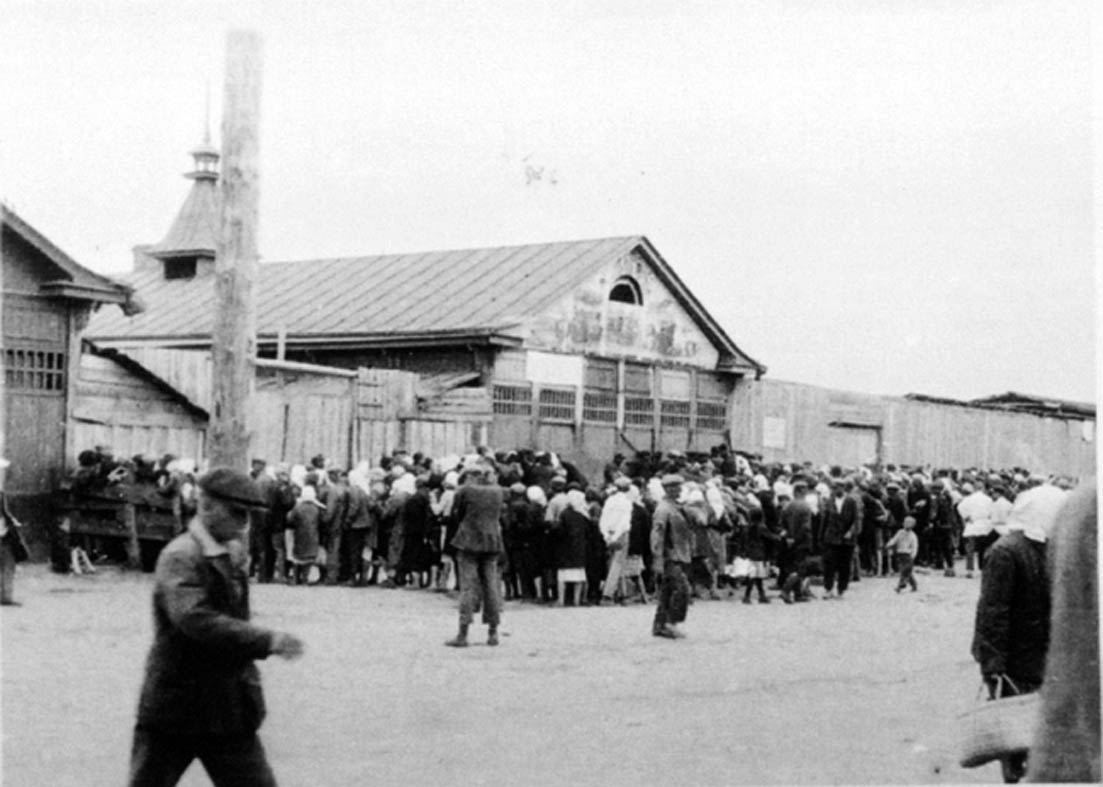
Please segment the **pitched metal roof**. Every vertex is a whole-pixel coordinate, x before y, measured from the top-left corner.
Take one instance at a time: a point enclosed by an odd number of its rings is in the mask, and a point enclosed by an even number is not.
[[[593,275],[597,268],[640,248],[666,285],[728,361],[727,367],[764,371],[764,367],[739,350],[642,235],[599,239],[516,246],[260,264],[256,283],[258,340],[270,342],[283,330],[288,342],[363,343],[371,340],[400,344],[418,340],[436,343],[480,337],[508,341],[514,328]],[[214,274],[202,272],[190,279],[165,279],[157,265],[128,277],[148,308],[145,313],[128,320],[112,314],[95,314],[86,334],[100,342],[145,341],[202,346],[209,342],[213,324]]]

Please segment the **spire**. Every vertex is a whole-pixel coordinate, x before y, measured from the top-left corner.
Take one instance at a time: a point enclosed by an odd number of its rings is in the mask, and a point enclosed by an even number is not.
[[[210,126],[210,89],[208,80],[207,84],[205,118],[205,127],[203,141],[190,152],[195,162],[195,169],[184,176],[195,180],[206,180],[217,181],[218,176],[217,165],[220,157],[218,152],[211,143]]]
[[[204,137],[202,142],[190,152],[195,164],[193,171],[184,176],[194,181],[190,191],[167,234],[161,241],[148,249],[147,253],[166,262],[165,272],[171,279],[169,261],[180,261],[171,266],[171,271],[194,271],[196,262],[201,259],[214,260],[220,216],[217,165],[221,156],[210,140],[209,86]]]

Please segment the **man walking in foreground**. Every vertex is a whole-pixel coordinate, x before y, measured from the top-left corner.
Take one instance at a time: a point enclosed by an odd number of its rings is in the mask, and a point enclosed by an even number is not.
[[[656,577],[658,602],[653,625],[653,635],[673,639],[684,637],[684,633],[675,627],[686,619],[689,589],[686,573],[692,558],[693,537],[686,518],[677,502],[682,489],[683,479],[680,475],[670,474],[662,477],[664,496],[657,506],[652,519],[651,545],[653,556],[653,571]]]
[[[263,504],[257,487],[246,474],[218,467],[199,479],[198,514],[186,530],[164,549],[157,563],[154,594],[154,641],[147,659],[146,674],[140,697],[130,765],[130,785],[175,785],[193,759],[199,759],[215,785],[276,785],[257,731],[266,713],[256,661],[274,653],[290,660],[302,654],[303,643],[292,635],[262,628],[249,623],[248,576],[248,547],[242,541],[250,510]]]

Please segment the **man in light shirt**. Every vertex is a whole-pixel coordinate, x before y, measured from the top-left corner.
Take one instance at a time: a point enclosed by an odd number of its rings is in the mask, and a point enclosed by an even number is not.
[[[972,578],[975,561],[978,568],[982,568],[985,550],[997,538],[991,520],[993,501],[985,492],[983,483],[979,479],[975,485],[967,483],[963,484],[962,491],[966,496],[958,503],[957,509],[962,520],[964,527],[962,535],[966,542],[966,578]]]
[[[628,494],[631,481],[621,474],[614,479],[615,490],[605,501],[599,521],[599,526],[610,555],[608,571],[602,587],[602,601],[611,600],[615,597],[623,598],[624,594],[621,586],[625,559],[627,555],[627,543],[633,508],[633,504]]]

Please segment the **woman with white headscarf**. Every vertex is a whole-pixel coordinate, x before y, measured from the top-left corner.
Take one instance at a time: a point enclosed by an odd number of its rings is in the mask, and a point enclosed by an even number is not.
[[[557,570],[557,582],[560,605],[566,606],[568,589],[572,592],[573,606],[579,606],[586,586],[586,546],[587,534],[590,524],[589,506],[584,494],[577,485],[572,484],[566,493],[567,501],[566,507],[551,528],[554,541],[554,557]]]
[[[305,584],[310,576],[310,568],[315,565],[319,556],[319,526],[324,505],[318,501],[316,489],[307,483],[302,489],[297,502],[287,518],[287,525],[290,543],[288,549],[289,558],[293,566],[293,572],[289,579],[289,584]]]

